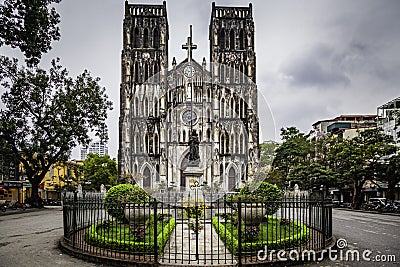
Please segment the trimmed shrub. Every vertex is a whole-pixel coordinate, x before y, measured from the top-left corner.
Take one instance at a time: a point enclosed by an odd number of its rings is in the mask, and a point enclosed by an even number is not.
[[[119,220],[125,220],[124,210],[125,204],[130,203],[135,204],[149,202],[149,196],[142,188],[137,185],[125,184],[120,184],[110,188],[107,192],[104,200],[106,209],[109,215]]]
[[[267,182],[259,182],[255,183],[251,183],[242,188],[238,194],[232,197],[231,197],[230,201],[234,201],[235,202],[239,200],[239,199],[244,202],[251,203],[265,203],[267,207],[267,214],[270,215],[274,214],[279,208],[281,204],[283,192],[275,185],[271,184]]]

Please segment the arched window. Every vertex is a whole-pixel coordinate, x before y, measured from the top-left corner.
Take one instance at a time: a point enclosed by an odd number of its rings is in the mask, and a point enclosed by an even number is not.
[[[225,47],[225,38],[226,38],[225,34],[225,30],[223,29],[221,29],[219,33],[218,40],[218,44],[221,49],[224,49]]]
[[[148,80],[149,76],[149,71],[148,64],[146,61],[144,64],[144,82]]]
[[[135,104],[135,116],[139,117],[140,116],[139,113],[139,101],[138,97],[135,97],[134,106]]]
[[[155,28],[153,32],[153,47],[156,49],[158,49],[160,45],[160,36],[159,32],[157,28]]]
[[[239,33],[239,48],[240,50],[244,50],[245,48],[245,42],[243,29],[241,29]]]
[[[146,97],[144,101],[144,107],[143,114],[144,112],[143,116],[146,117],[149,115],[148,111],[149,105],[149,101],[147,97]]]
[[[223,184],[224,173],[224,169],[223,164],[220,164],[220,184]]]
[[[225,134],[221,134],[220,141],[220,152],[221,154],[225,154],[225,147],[226,141]]]
[[[154,70],[153,75],[156,75],[159,71],[159,66],[157,62],[154,63],[154,69],[153,67]]]
[[[235,116],[234,112],[235,114],[235,102],[233,97],[232,96],[230,105],[231,113],[231,117],[234,118]]]
[[[149,46],[149,33],[147,27],[145,30],[144,28],[143,42],[143,46],[144,48],[148,48]]]
[[[186,140],[186,132],[184,129],[182,133],[183,139],[182,141],[185,142]]]
[[[233,29],[231,29],[230,34],[230,44],[229,42],[230,46],[230,49],[233,50],[235,49],[235,33]]]
[[[133,47],[135,48],[139,48],[140,46],[140,35],[138,27],[137,29],[136,27],[134,31],[133,42]]]
[[[149,138],[147,133],[146,132],[144,140],[145,150],[144,152],[148,154],[149,152],[149,145],[148,147],[149,143]]]
[[[154,133],[154,137],[153,139],[154,143],[153,148],[154,146],[154,154],[159,154],[159,145],[158,134],[156,133]]]
[[[207,119],[207,121],[210,122],[212,121],[210,109],[207,109],[207,115],[206,113]]]
[[[137,133],[136,132],[134,137],[135,147],[135,152],[136,154],[140,153],[140,139]]]
[[[200,129],[199,132],[198,136],[200,143],[202,140],[202,132]]]
[[[211,131],[210,128],[208,128],[206,134],[206,141],[209,142],[210,142],[211,135]]]
[[[158,117],[158,111],[159,111],[158,107],[159,103],[158,104],[157,98],[154,98],[154,111],[153,113],[154,117]]]
[[[156,180],[158,183],[159,181],[159,175],[160,177],[159,172],[159,166],[157,163],[155,167],[156,173],[155,172]]]
[[[220,108],[221,112],[220,117],[223,118],[225,117],[225,100],[223,97],[220,102]]]
[[[139,75],[140,73],[139,62],[135,62],[134,73],[135,71],[134,77],[134,81],[138,83],[139,83]]]

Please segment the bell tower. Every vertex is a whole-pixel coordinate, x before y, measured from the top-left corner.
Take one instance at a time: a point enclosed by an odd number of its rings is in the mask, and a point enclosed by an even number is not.
[[[220,168],[221,176],[225,177],[229,177],[229,159],[234,153],[230,147],[232,143],[238,140],[230,134],[238,130],[233,125],[237,121],[244,126],[247,138],[245,152],[248,164],[245,164],[241,172],[241,182],[245,183],[252,178],[254,172],[259,161],[259,122],[257,113],[258,107],[257,107],[256,64],[255,45],[254,22],[252,14],[252,3],[247,7],[217,6],[213,3],[209,30],[210,52],[210,60],[212,64],[210,68],[214,94],[218,96],[218,103],[214,108],[214,114],[219,114],[219,119],[222,126],[220,130],[221,134],[218,143],[221,166]]]
[[[125,15],[123,23],[123,47],[121,57],[121,75],[120,96],[119,139],[119,150],[118,154],[119,168],[119,175],[120,179],[126,174],[131,174],[137,172],[134,168],[135,157],[143,153],[156,157],[159,151],[154,151],[155,148],[159,149],[159,119],[163,106],[162,99],[158,98],[158,95],[151,94],[151,97],[142,92],[149,92],[153,89],[144,89],[145,87],[158,86],[159,89],[162,81],[167,74],[168,62],[168,38],[169,40],[166,1],[161,5],[130,4],[125,0]],[[142,137],[144,133],[148,134],[144,141]],[[155,133],[157,133],[156,140],[154,140]],[[140,134],[135,136],[135,132]]]

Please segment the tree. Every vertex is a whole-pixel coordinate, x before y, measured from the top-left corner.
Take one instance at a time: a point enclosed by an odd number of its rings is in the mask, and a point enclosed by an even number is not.
[[[115,160],[111,159],[109,155],[101,156],[97,154],[88,154],[86,158],[83,163],[84,181],[90,181],[93,188],[99,190],[101,185],[102,184],[109,188],[117,184],[117,164]]]
[[[283,142],[275,151],[276,153],[275,157],[273,161],[273,167],[270,173],[276,179],[276,175],[281,175],[281,186],[287,181],[293,181],[293,185],[296,183],[301,184],[305,181],[307,176],[304,172],[304,168],[309,164],[310,160],[310,156],[313,152],[313,147],[312,143],[308,140],[304,134],[294,127],[287,128],[281,128],[281,135]]]
[[[366,180],[373,180],[380,169],[381,159],[392,154],[396,151],[396,147],[392,143],[393,141],[391,137],[386,135],[379,129],[369,129],[360,133],[360,135],[352,139],[346,139],[342,140],[332,147],[332,152],[335,156],[334,163],[336,170],[345,184],[353,183],[353,206],[357,209],[359,208],[362,202],[362,196],[361,191]]]
[[[59,27],[57,26],[60,21],[59,15],[54,8],[49,8],[49,5],[61,2],[61,0],[5,0],[0,7],[0,46],[4,45],[8,45],[14,48],[19,48],[24,53],[28,66],[32,66],[38,64],[43,53],[48,52],[51,48],[51,41],[60,39]]]
[[[74,79],[68,76],[68,72],[59,65],[57,60],[53,60],[49,71],[38,68],[18,68],[16,59],[12,60],[5,57],[0,57],[0,77],[1,85],[6,91],[1,97],[5,106],[0,115],[0,136],[12,149],[14,157],[23,164],[28,179],[32,185],[32,198],[34,202],[38,200],[38,187],[51,165],[67,159],[72,148],[79,144],[87,145],[91,139],[89,135],[91,131],[103,140],[107,139],[107,127],[105,123],[107,116],[107,111],[111,109],[111,103],[105,93],[105,88],[100,87],[98,78],[92,78],[89,72],[85,71]]]
[[[396,154],[398,155],[392,155],[386,158],[380,162],[379,171],[377,176],[382,180],[387,182],[388,184],[388,188],[387,195],[388,199],[393,200],[391,201],[395,200],[395,192],[396,186],[400,181],[400,154]]]

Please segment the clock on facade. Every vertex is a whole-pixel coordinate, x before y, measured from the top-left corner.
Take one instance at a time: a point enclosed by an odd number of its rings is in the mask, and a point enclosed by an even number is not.
[[[184,69],[184,75],[189,78],[194,76],[195,72],[195,71],[194,67],[190,66],[186,66]]]
[[[190,110],[187,110],[182,113],[182,121],[186,124],[195,124],[197,120],[197,114],[194,112]]]

